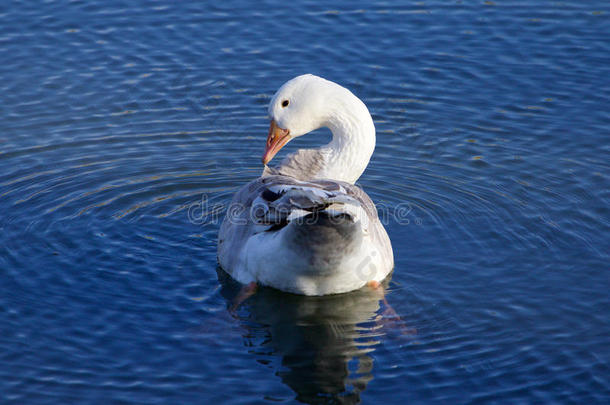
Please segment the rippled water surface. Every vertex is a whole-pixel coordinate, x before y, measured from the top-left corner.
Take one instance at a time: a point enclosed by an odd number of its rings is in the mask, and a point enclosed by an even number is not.
[[[3,403],[234,403],[290,402],[321,403],[608,403],[610,399],[610,248],[610,8],[606,1],[342,2],[335,4],[228,1],[214,5],[197,2],[20,2],[0,4],[0,325],[0,393]],[[299,297],[264,288],[234,312],[227,310],[240,288],[216,267],[216,237],[222,212],[236,188],[258,175],[267,126],[266,105],[282,82],[310,71],[347,86],[370,107],[378,132],[376,153],[359,183],[387,213],[387,225],[397,264],[384,294],[366,290],[330,297]],[[288,150],[326,142],[327,130],[289,144]]]

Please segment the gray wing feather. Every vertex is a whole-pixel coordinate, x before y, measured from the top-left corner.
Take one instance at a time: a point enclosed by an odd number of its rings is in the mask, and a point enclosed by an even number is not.
[[[378,219],[377,211],[373,202],[363,190],[352,184],[340,181],[322,180],[314,180],[304,181],[280,174],[274,169],[266,168],[263,176],[243,186],[235,195],[229,207],[219,233],[219,255],[230,261],[246,243],[247,239],[254,234],[263,231],[272,231],[272,227],[286,222],[293,211],[298,210],[312,212],[326,209],[330,205],[348,204],[358,206],[363,209],[368,218],[369,228],[373,243],[378,242],[388,254],[392,255],[390,243],[386,233]]]

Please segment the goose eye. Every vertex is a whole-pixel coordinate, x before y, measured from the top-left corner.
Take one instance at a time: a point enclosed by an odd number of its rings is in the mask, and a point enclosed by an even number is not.
[[[289,104],[289,100],[283,100],[281,105],[283,106],[281,107],[287,107]]]

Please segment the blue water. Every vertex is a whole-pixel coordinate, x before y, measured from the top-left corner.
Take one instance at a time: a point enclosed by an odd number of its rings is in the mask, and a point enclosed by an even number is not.
[[[0,7],[0,397],[2,403],[352,403],[609,403],[610,397],[610,5],[606,1],[341,2],[331,5],[314,2],[154,2],[125,2],[4,2]],[[283,81],[310,71],[348,87],[370,107],[378,132],[376,153],[359,183],[385,211],[397,264],[383,296],[367,290],[337,296],[308,298],[262,289],[234,312],[228,310],[239,288],[216,265],[216,238],[220,218],[235,189],[258,175],[267,130],[266,105]],[[290,144],[287,150],[326,142],[328,130]]]

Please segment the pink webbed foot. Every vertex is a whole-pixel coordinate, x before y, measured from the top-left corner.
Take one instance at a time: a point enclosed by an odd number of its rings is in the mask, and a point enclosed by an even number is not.
[[[385,296],[385,290],[380,282],[372,280],[367,283],[368,287],[380,293],[380,299],[383,309],[376,323],[384,327],[399,331],[403,335],[413,335],[417,334],[417,329],[408,327],[406,323],[388,302]]]
[[[242,287],[240,291],[237,295],[233,300],[232,304],[228,310],[232,313],[236,311],[240,305],[250,297],[256,293],[258,286],[257,282],[252,282]]]

